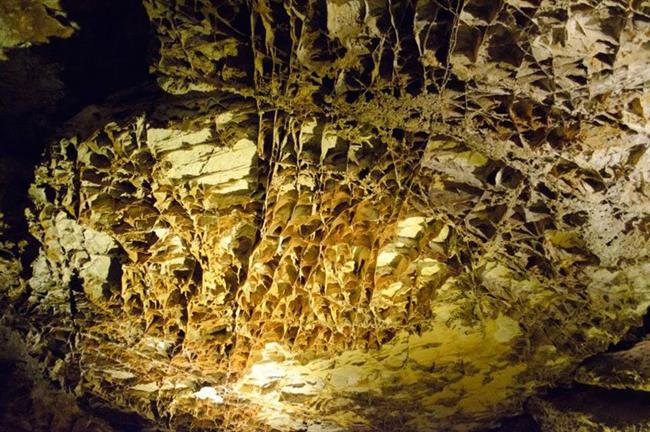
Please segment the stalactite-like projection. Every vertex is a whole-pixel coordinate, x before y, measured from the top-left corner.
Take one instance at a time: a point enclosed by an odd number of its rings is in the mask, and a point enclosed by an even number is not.
[[[617,423],[579,410],[605,390],[580,389],[568,394],[542,395],[549,387],[575,379],[581,385],[648,391],[647,340],[624,350],[603,353],[641,326],[650,302],[650,4],[641,1],[325,0],[143,0],[158,46],[150,67],[163,91],[133,92],[83,110],[61,129],[35,170],[25,217],[38,248],[27,272],[13,245],[2,256],[2,295],[10,325],[19,330],[53,382],[82,400],[97,400],[118,410],[134,412],[158,427],[176,430],[387,431],[466,431],[492,427],[526,408],[546,431],[563,431],[608,424],[648,427],[648,419]]]

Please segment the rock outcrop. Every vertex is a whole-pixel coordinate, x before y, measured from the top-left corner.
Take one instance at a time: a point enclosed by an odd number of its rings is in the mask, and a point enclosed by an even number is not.
[[[170,429],[269,430],[463,431],[489,427],[503,417],[519,413],[528,399],[545,431],[586,423],[585,416],[556,422],[557,400],[536,394],[570,378],[584,360],[604,351],[642,321],[650,303],[650,91],[650,7],[643,2],[475,1],[458,2],[344,1],[143,1],[160,46],[152,68],[164,93],[135,94],[82,110],[50,145],[30,187],[29,230],[40,245],[28,276],[8,257],[3,299],[15,320],[27,323],[50,379],[82,399],[96,399]],[[602,379],[602,362],[594,369],[587,361],[578,371],[578,381],[590,384]],[[604,354],[608,360],[638,356],[641,344],[627,354]]]
[[[529,408],[542,427],[542,431],[557,432],[582,431],[608,431],[615,432],[638,431],[642,432],[650,430],[650,417],[647,412],[647,408],[650,403],[650,394],[628,393],[621,391],[609,391],[601,389],[587,388],[580,388],[569,391],[565,390],[556,395],[534,399]]]
[[[32,45],[46,43],[51,37],[68,38],[75,32],[75,24],[67,19],[66,13],[62,8],[59,0],[4,0],[0,6],[0,60],[6,60],[8,50],[18,48],[24,48]]]
[[[626,350],[602,354],[595,357],[584,363],[577,372],[576,379],[580,383],[608,388],[637,390],[642,391],[650,391],[650,357],[648,356],[650,348],[650,341],[644,340]]]

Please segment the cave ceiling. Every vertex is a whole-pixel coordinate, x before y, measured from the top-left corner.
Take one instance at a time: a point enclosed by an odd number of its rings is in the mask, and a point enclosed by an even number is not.
[[[650,7],[648,1],[472,0],[249,0],[142,0],[151,42],[147,59],[151,81],[70,113],[46,139],[43,155],[24,172],[7,165],[1,177],[4,215],[0,244],[0,293],[4,326],[35,372],[75,404],[98,404],[136,415],[155,430],[294,431],[469,431],[496,427],[503,418],[529,412],[545,431],[600,430],[647,430],[650,419],[604,416],[614,391],[634,393],[626,413],[650,408],[650,346],[642,329],[650,298]],[[0,4],[0,68],[15,75],[2,89],[1,112],[61,104],[69,82],[60,75],[66,66],[23,52],[52,38],[73,38],[85,25],[66,15],[66,1],[9,0]],[[24,205],[8,198],[16,178],[24,185]],[[85,420],[100,430],[121,430],[102,420]],[[33,72],[46,62],[54,80]],[[561,384],[570,387],[548,397],[544,392]],[[39,93],[20,92],[34,81]],[[37,79],[18,79],[29,68]]]

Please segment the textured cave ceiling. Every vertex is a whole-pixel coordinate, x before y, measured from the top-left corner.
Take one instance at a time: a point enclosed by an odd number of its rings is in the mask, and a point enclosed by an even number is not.
[[[650,431],[650,187],[650,2],[637,0],[96,0],[1,0],[0,5],[0,263],[1,353],[0,431],[158,430],[257,431]]]

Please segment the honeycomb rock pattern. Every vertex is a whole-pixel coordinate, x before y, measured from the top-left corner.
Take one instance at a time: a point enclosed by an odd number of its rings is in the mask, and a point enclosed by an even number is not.
[[[608,148],[624,155],[612,159],[598,170],[567,150],[563,159],[521,159],[511,164],[474,149],[455,132],[426,134],[380,130],[370,125],[338,123],[318,117],[301,118],[276,110],[260,110],[252,100],[215,92],[209,96],[165,100],[126,113],[84,111],[70,129],[90,132],[65,138],[52,146],[48,161],[39,168],[31,191],[35,204],[31,230],[43,245],[30,283],[34,292],[46,293],[40,305],[68,309],[68,284],[75,302],[72,320],[84,323],[79,351],[83,355],[77,386],[152,417],[201,425],[211,417],[228,421],[246,406],[263,425],[294,430],[319,420],[331,428],[468,429],[515,410],[529,392],[569,372],[582,359],[601,350],[639,320],[650,302],[647,228],[641,192],[629,192],[630,184],[598,173],[628,169],[626,180],[647,176],[646,153],[633,166],[618,166],[640,150],[632,139]],[[197,399],[212,407],[206,412],[192,405]],[[158,413],[151,412],[150,397],[158,401]],[[596,179],[604,183],[597,192],[592,186]],[[98,126],[86,127],[92,117]]]
[[[610,123],[617,114],[607,114],[607,99],[614,93],[634,92],[650,78],[647,68],[648,17],[650,12],[647,2],[526,0],[498,1],[388,1],[334,0],[298,2],[273,0],[216,2],[205,0],[195,2],[144,0],[161,44],[159,61],[153,65],[164,88],[174,93],[223,89],[272,101],[295,111],[357,114],[380,125],[400,123],[400,127],[421,130],[432,122],[461,120],[497,130],[524,146],[537,146],[547,141],[557,145],[576,134],[576,122],[585,117],[597,123]],[[643,111],[644,100],[628,101],[631,112]],[[363,107],[373,108],[365,117]]]
[[[650,183],[648,61],[648,7],[644,2],[476,1],[458,2],[345,1],[144,1],[161,46],[154,68],[167,95],[133,100],[126,106],[89,107],[70,123],[36,171],[29,227],[41,246],[25,291],[29,313],[43,325],[31,334],[47,347],[50,378],[81,395],[95,396],[173,428],[310,430],[472,430],[519,411],[527,396],[571,374],[583,359],[604,350],[640,321],[650,304]]]

